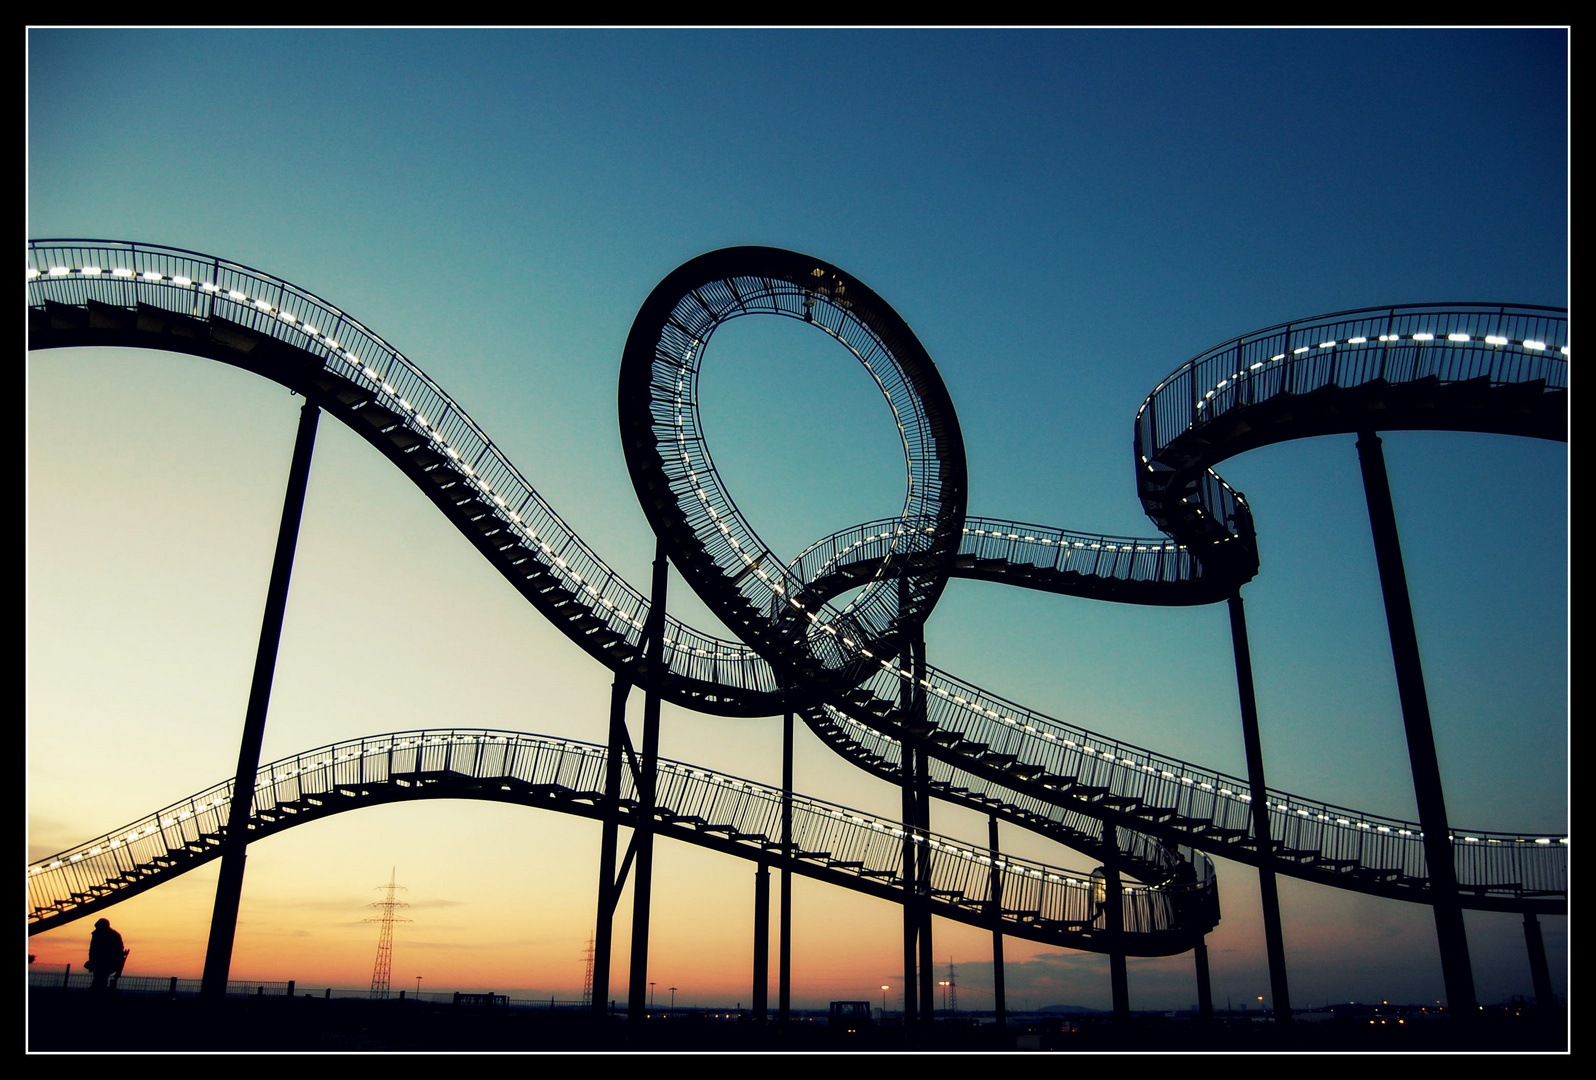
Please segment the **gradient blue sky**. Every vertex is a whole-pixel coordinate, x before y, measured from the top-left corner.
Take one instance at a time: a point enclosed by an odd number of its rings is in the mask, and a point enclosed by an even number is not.
[[[653,547],[615,437],[615,378],[630,320],[658,279],[695,254],[736,243],[792,247],[844,267],[897,307],[939,363],[970,447],[971,512],[1121,535],[1151,535],[1131,482],[1131,419],[1157,380],[1212,343],[1291,318],[1381,303],[1478,300],[1567,305],[1567,32],[1497,31],[210,31],[33,29],[28,35],[28,236],[145,240],[217,254],[290,280],[355,314],[445,386],[599,554],[640,583]],[[275,384],[195,358],[89,350],[28,357],[29,853],[44,856],[223,779],[232,769],[298,403]],[[350,432],[322,427],[265,747],[268,759],[359,734],[428,725],[489,725],[602,741],[608,675],[539,618],[399,476]],[[1473,435],[1391,433],[1386,444],[1453,824],[1485,830],[1567,830],[1567,453],[1564,445]],[[596,877],[596,826],[514,808],[424,803],[349,815],[262,843],[251,856],[236,973],[359,984],[368,979],[376,929],[359,921],[394,864],[414,906],[393,965],[434,985],[578,995]],[[1268,447],[1220,467],[1254,504],[1264,569],[1246,591],[1270,785],[1377,814],[1415,815],[1353,438]],[[1244,768],[1224,610],[1145,610],[954,582],[928,627],[931,661],[1005,695],[1110,736],[1239,774]],[[884,405],[851,359],[787,324],[727,327],[704,377],[705,423],[735,499],[779,551],[901,505],[902,462]],[[1286,881],[1281,885],[1294,1001],[1442,996],[1428,911]],[[656,883],[657,976],[718,1003],[748,998],[750,866],[668,845]],[[891,906],[805,885],[799,889],[798,1000],[874,997],[897,965]],[[198,873],[111,912],[152,973],[198,974],[213,872]],[[666,712],[663,753],[769,782],[779,779],[779,724]],[[1254,872],[1222,862],[1224,921],[1211,942],[1217,999],[1267,995]],[[1024,944],[1010,951],[1011,1001],[1108,1004],[1104,961]],[[1469,916],[1481,1000],[1530,991],[1516,918]],[[796,786],[825,798],[891,813],[897,796],[800,734]],[[1132,1007],[1181,1007],[1195,1000],[1189,957],[1132,963]],[[979,1006],[989,942],[939,922],[936,955],[960,963],[961,1003]],[[74,926],[34,940],[44,960],[80,963],[88,930]],[[1026,853],[1089,870],[1089,859],[1007,830]],[[937,807],[933,827],[981,838],[978,820]],[[1566,921],[1547,919],[1555,976],[1563,978]],[[677,578],[671,610],[702,612]]]

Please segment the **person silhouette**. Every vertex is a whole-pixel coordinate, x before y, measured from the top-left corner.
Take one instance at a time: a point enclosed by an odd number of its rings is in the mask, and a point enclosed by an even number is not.
[[[84,966],[94,975],[90,991],[103,992],[110,988],[113,977],[119,977],[123,969],[126,953],[121,935],[111,927],[107,919],[101,918],[96,923],[91,937],[88,960]]]

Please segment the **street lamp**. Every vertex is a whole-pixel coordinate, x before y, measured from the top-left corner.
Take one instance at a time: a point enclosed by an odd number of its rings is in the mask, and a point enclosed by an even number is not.
[[[417,999],[419,1002],[420,988],[422,978],[421,976],[416,976],[416,993]]]
[[[886,1015],[886,996],[890,986],[887,984],[882,984],[881,989],[883,994],[882,999],[881,1017],[884,1022]]]

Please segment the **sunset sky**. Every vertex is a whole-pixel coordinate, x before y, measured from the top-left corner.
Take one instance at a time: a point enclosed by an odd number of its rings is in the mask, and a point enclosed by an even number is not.
[[[1132,484],[1134,412],[1161,378],[1214,343],[1289,319],[1385,303],[1484,301],[1568,304],[1567,34],[1564,30],[1452,31],[209,31],[34,29],[28,33],[28,237],[133,239],[215,254],[291,281],[359,318],[444,386],[600,556],[642,586],[654,545],[623,465],[614,404],[621,349],[636,311],[658,280],[695,254],[742,243],[792,248],[842,267],[894,305],[930,352],[952,394],[969,452],[971,513],[1131,537],[1153,535]],[[28,858],[44,857],[228,778],[234,766],[299,403],[280,386],[207,360],[144,351],[31,352],[27,361]],[[610,675],[529,607],[401,475],[350,430],[323,422],[316,450],[262,760],[366,734],[423,727],[490,727],[603,742]],[[1568,447],[1496,436],[1396,432],[1384,437],[1452,823],[1459,828],[1558,833],[1568,830]],[[434,802],[366,809],[288,831],[251,847],[233,975],[360,988],[371,980],[378,888],[395,869],[410,906],[395,938],[393,985],[577,998],[594,917],[599,826],[510,805]],[[1354,441],[1349,435],[1271,446],[1219,466],[1254,506],[1263,568],[1245,590],[1270,786],[1375,814],[1417,818]],[[954,581],[926,628],[932,664],[1103,735],[1239,775],[1245,770],[1225,610],[1149,609]],[[779,553],[902,506],[903,462],[887,408],[852,358],[794,323],[746,319],[719,333],[702,382],[706,432],[736,503]],[[1292,1004],[1443,996],[1429,909],[1280,879]],[[650,976],[686,1005],[749,1002],[754,864],[665,842],[657,848]],[[901,983],[900,915],[893,905],[799,879],[795,889],[795,1003],[871,998]],[[216,864],[109,910],[132,950],[129,974],[199,976]],[[662,754],[771,784],[780,780],[780,720],[728,720],[665,709]],[[1209,939],[1216,1003],[1269,995],[1255,871],[1221,860],[1223,922]],[[1009,1004],[1109,1006],[1106,959],[1010,941]],[[1481,1002],[1532,993],[1518,917],[1470,913],[1470,943]],[[879,814],[897,812],[896,790],[853,769],[800,728],[795,787]],[[938,921],[934,953],[957,964],[962,1008],[991,1008],[990,935]],[[1132,1008],[1185,1008],[1197,1000],[1190,955],[1129,963]],[[31,940],[40,963],[82,965],[91,928],[87,919]],[[1015,851],[1088,872],[1093,860],[1005,826]],[[933,829],[984,842],[984,819],[936,804]],[[1566,979],[1566,918],[1543,919],[1555,982]],[[678,576],[669,608],[699,627],[717,626]],[[626,933],[621,928],[611,987],[625,999]]]

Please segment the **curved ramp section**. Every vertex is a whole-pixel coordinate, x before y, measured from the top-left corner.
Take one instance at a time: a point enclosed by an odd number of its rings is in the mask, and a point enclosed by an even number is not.
[[[248,369],[312,397],[388,457],[535,607],[601,663],[640,682],[648,601],[571,531],[470,418],[415,365],[349,315],[286,282],[210,256],[167,248],[103,241],[51,241],[29,247],[29,347],[126,346],[190,353]],[[1067,725],[927,666],[918,675],[891,655],[848,644],[851,612],[804,620],[800,638],[836,638],[867,665],[845,661],[816,701],[801,704],[806,720],[829,744],[866,769],[889,775],[907,738],[935,757],[938,793],[1056,834],[1063,827],[1090,853],[1093,823],[1108,821],[1143,835],[1133,842],[1156,864],[1176,857],[1167,845],[1188,845],[1253,864],[1267,857],[1252,838],[1246,782]],[[1059,592],[1147,603],[1190,603],[1221,599],[1257,566],[1246,502],[1200,462],[1178,476],[1163,507],[1179,543],[1091,537],[984,519],[953,525],[952,501],[915,503],[914,480],[900,528],[921,534],[884,537],[880,528],[813,548],[799,569],[744,563],[744,581],[792,581],[819,596],[861,569],[879,583],[906,577],[928,583],[905,609],[927,611],[934,567]],[[1423,902],[1429,889],[1418,826],[1272,790],[1269,795],[1277,871],[1343,888]],[[1559,317],[1542,312],[1542,338],[1445,331],[1444,311],[1428,308],[1438,330],[1405,329],[1391,355],[1523,357],[1536,364],[1497,364],[1472,400],[1479,407],[1466,429],[1555,436],[1554,414],[1567,381]],[[667,619],[662,696],[686,707],[725,716],[772,716],[786,707],[779,678],[764,657],[745,643],[724,641]],[[1567,838],[1457,830],[1452,842],[1465,907],[1555,913],[1567,907]],[[1273,385],[1256,375],[1245,392],[1202,357],[1182,369],[1219,387],[1199,394],[1172,375],[1154,398],[1190,397],[1195,429],[1265,415],[1248,409],[1278,408],[1273,438],[1322,433],[1312,423],[1293,428],[1288,408],[1339,399],[1347,368],[1330,364],[1315,392],[1302,345],[1261,360],[1298,373]],[[934,430],[939,404],[927,412],[899,411],[927,429],[905,450],[924,487],[947,474],[937,448],[953,446]],[[1391,400],[1442,385],[1430,366],[1380,367]],[[1164,410],[1144,406],[1137,426],[1160,445],[1198,445]],[[785,279],[768,300],[794,318],[813,317],[819,292]],[[912,355],[885,321],[858,317],[864,336],[849,346],[873,363],[872,339]],[[670,438],[685,387],[664,386],[645,411]],[[706,511],[711,495],[687,470],[671,480]],[[883,638],[890,643],[905,621],[884,604]],[[1286,344],[1319,334],[1317,321],[1282,332]],[[914,389],[924,381],[911,363],[893,387]],[[1251,334],[1227,355],[1249,357],[1250,342],[1274,339]],[[1180,472],[1168,464],[1150,468],[1160,482]],[[854,318],[832,284],[828,303]],[[925,708],[904,709],[919,682]],[[1341,346],[1325,337],[1315,346],[1327,357]],[[1239,453],[1247,432],[1219,441]],[[1526,426],[1518,417],[1525,407],[1542,419]],[[1412,403],[1410,426],[1425,426]],[[776,637],[765,645],[786,656]]]
[[[1137,487],[1146,512],[1160,529],[1190,547],[1202,560],[1228,567],[1256,567],[1257,555],[1245,502],[1211,471],[1211,466],[1242,452],[1283,440],[1373,430],[1445,430],[1486,432],[1567,441],[1567,315],[1561,309],[1516,305],[1450,304],[1400,306],[1342,312],[1264,329],[1218,345],[1183,365],[1158,385],[1138,410],[1135,431]]]
[[[784,681],[804,693],[851,688],[878,667],[873,658],[898,656],[933,608],[945,585],[964,524],[967,474],[963,442],[951,399],[929,355],[897,313],[865,285],[833,266],[786,250],[746,247],[716,251],[692,260],[667,276],[650,294],[635,319],[623,353],[619,392],[620,431],[631,477],[645,515],[681,573],[720,620],[779,669]],[[699,415],[697,384],[710,339],[721,325],[752,314],[776,315],[810,323],[845,347],[875,380],[892,411],[903,447],[907,488],[898,526],[878,533],[883,558],[875,572],[852,583],[859,590],[843,610],[834,609],[765,545],[731,499],[711,459]]]
[[[263,766],[257,778],[250,824],[252,841],[332,814],[395,801],[442,798],[502,801],[635,825],[638,804],[629,772],[618,808],[601,796],[607,751],[601,746],[508,731],[452,730],[387,733],[320,748]],[[920,849],[930,865],[930,906],[936,915],[1040,942],[1093,951],[1123,950],[1132,955],[1169,955],[1184,951],[1218,922],[1217,890],[1211,864],[1199,856],[1180,879],[1124,889],[1125,934],[1114,936],[1105,927],[1102,890],[1091,874],[991,854],[956,840],[930,835]],[[794,794],[792,820],[794,851],[785,854],[781,840],[782,791],[677,762],[660,761],[655,828],[660,834],[897,902],[904,900],[901,826],[878,817]],[[29,867],[29,934],[50,930],[119,902],[218,857],[233,786],[228,781]]]
[[[100,241],[35,243],[30,250],[30,348],[89,346],[153,348],[196,355],[250,370],[312,398],[387,456],[533,605],[587,652],[612,669],[640,676],[642,637],[650,606],[645,595],[615,573],[561,518],[458,404],[410,360],[349,314],[281,279],[211,256],[158,246]],[[707,635],[667,616],[663,695],[681,705],[718,715],[767,716],[782,710],[780,689],[768,665],[748,646]]]
[[[1159,606],[1191,606],[1223,601],[1236,588],[1235,579],[1209,573],[1187,548],[1167,538],[1135,538],[1098,535],[999,519],[966,517],[950,576],[1098,600]],[[812,544],[787,567],[791,575],[807,583],[807,591],[827,597],[856,587],[863,581],[891,572],[892,544],[903,525],[898,519],[886,519],[847,528]]]

